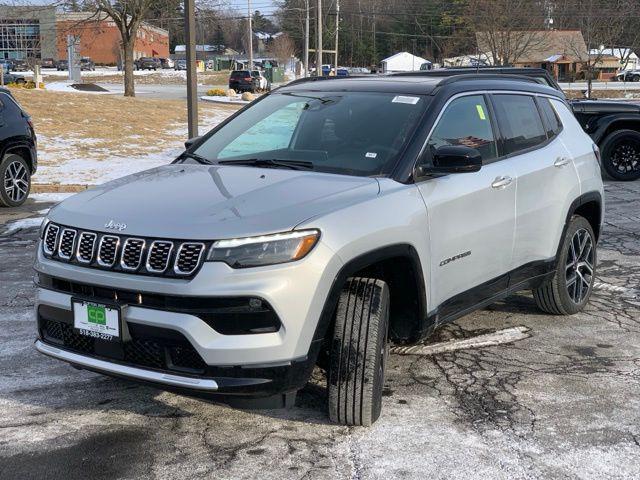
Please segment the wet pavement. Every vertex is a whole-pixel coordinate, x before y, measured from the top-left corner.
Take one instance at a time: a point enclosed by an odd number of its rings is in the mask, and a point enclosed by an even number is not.
[[[473,338],[516,327],[527,334],[517,342],[421,355],[390,355],[382,417],[371,429],[330,425],[324,409],[326,398],[321,371],[299,395],[295,408],[289,410],[245,411],[83,371],[37,354],[34,349],[32,262],[37,228],[26,228],[0,237],[0,478],[118,479],[211,478],[311,479],[338,478],[510,478],[640,478],[640,183],[608,183],[606,225],[599,248],[599,279],[587,311],[567,318],[540,314],[527,291],[441,328],[427,343]]]

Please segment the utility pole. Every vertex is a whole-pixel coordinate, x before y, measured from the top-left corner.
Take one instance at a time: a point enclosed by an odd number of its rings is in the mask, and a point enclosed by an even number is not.
[[[188,125],[188,136],[190,139],[198,136],[198,116],[197,93],[196,51],[196,40],[195,35],[196,31],[195,18],[195,4],[194,0],[184,0],[185,24],[186,57],[187,75],[187,103]]]
[[[316,33],[317,37],[316,44],[316,76],[322,76],[322,54],[323,50],[322,31],[322,0],[317,0],[317,20]]]
[[[248,69],[253,71],[253,49],[252,19],[251,4],[251,0],[248,0]]]
[[[336,10],[335,41],[335,51],[334,62],[335,72],[337,76],[338,60],[338,37],[339,33],[340,11],[340,0],[336,0]]]
[[[304,76],[307,77],[309,76],[309,49],[310,19],[309,4],[309,0],[305,0],[305,4],[306,14],[305,21],[304,44],[304,72],[305,70]]]

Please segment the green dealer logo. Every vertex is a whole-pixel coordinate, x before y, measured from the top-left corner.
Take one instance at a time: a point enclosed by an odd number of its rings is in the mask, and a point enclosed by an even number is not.
[[[87,305],[87,311],[88,319],[89,323],[92,323],[102,325],[106,325],[106,313],[104,307],[97,306]]]

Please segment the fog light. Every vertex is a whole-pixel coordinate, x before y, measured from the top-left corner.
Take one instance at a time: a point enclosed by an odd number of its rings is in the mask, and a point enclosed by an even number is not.
[[[262,308],[262,302],[260,299],[256,298],[250,298],[249,301],[249,307],[253,309],[258,309]]]

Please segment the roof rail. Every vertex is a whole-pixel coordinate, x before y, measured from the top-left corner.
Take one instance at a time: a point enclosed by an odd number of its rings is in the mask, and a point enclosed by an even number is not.
[[[480,74],[470,73],[457,73],[459,74],[443,75],[443,80],[438,83],[438,86],[448,85],[448,84],[465,81],[484,80],[517,81],[532,83],[539,85],[542,85],[537,80],[531,77],[523,75],[514,75],[492,74],[484,73]],[[437,76],[436,74],[431,76]]]

